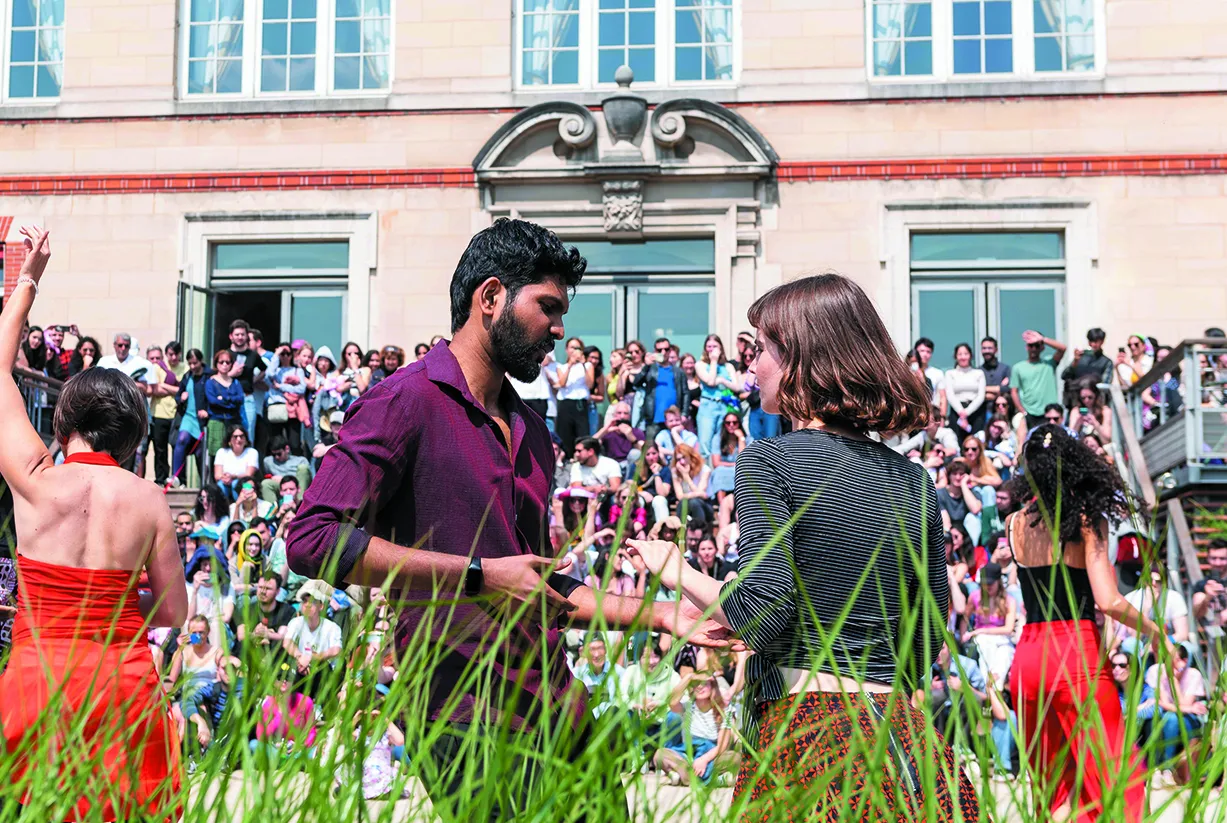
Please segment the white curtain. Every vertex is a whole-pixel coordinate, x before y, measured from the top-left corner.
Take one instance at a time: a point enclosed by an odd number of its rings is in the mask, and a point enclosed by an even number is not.
[[[714,73],[711,77],[703,76],[704,80],[719,79],[723,76],[730,76],[731,46],[732,40],[731,33],[732,7],[717,0],[716,3],[695,7],[690,13],[693,17],[703,43],[704,67],[709,60],[714,68]]]
[[[905,5],[900,2],[891,4],[875,4],[873,8],[874,38],[874,73],[878,76],[889,75],[888,67],[900,60],[900,72],[902,74],[901,53],[903,42]]]

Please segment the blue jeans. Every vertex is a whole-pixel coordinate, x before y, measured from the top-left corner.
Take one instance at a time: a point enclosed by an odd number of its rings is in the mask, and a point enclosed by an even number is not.
[[[712,442],[720,428],[721,422],[728,409],[726,405],[715,400],[703,398],[700,402],[696,418],[696,425],[700,451],[705,458],[710,454]]]
[[[1199,735],[1205,719],[1203,715],[1163,712],[1160,716],[1159,722],[1162,733],[1163,751],[1163,763],[1168,763],[1174,759],[1183,748],[1183,744],[1181,727],[1183,726],[1185,736],[1191,738]]]
[[[256,401],[254,394],[246,394],[244,398],[242,417],[243,422],[249,443],[255,443],[255,424],[257,413]]]
[[[172,475],[186,485],[187,480],[186,473],[186,460],[189,455],[195,455],[199,462],[200,456],[200,451],[203,447],[203,432],[201,438],[196,438],[181,428],[175,438],[172,462]],[[198,469],[200,465],[198,461]]]
[[[667,715],[664,726],[665,748],[677,754],[692,763],[716,747],[717,741],[701,738],[693,738],[687,741],[683,732],[683,716],[671,711]],[[710,780],[714,762],[709,762],[700,778],[704,781]]]
[[[589,429],[591,435],[595,435],[601,428],[601,423],[596,404],[590,400],[588,404]]]
[[[994,744],[994,757],[997,769],[1003,772],[1011,771],[1015,752],[1015,737],[1017,721],[1016,715],[1012,710],[1008,720],[1001,720],[993,719],[990,734]]]
[[[747,418],[747,424],[749,440],[753,441],[777,436],[780,432],[780,419],[779,415],[770,414],[763,411],[761,407],[750,409]]]

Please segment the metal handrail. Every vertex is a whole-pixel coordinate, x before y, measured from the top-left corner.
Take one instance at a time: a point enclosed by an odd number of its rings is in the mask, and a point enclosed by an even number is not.
[[[31,423],[47,443],[53,442],[52,427],[54,410],[64,383],[43,373],[20,367],[14,367],[13,374],[26,406],[27,415]]]
[[[1127,405],[1123,392],[1119,386],[1113,384],[1108,387],[1113,413],[1114,436],[1119,444],[1123,445],[1122,455],[1126,464],[1135,495],[1143,503],[1148,514],[1155,511],[1157,499],[1154,487],[1141,447],[1136,428],[1133,424],[1133,417]]]
[[[1168,556],[1169,580],[1181,580],[1180,572],[1181,560],[1184,568],[1184,596],[1187,603],[1192,606],[1194,587],[1204,579],[1192,534],[1180,498],[1170,498],[1166,504],[1168,527]],[[1204,663],[1204,672],[1214,686],[1219,670],[1218,651],[1225,632],[1218,626],[1200,626],[1197,620],[1191,619],[1189,636],[1196,654],[1202,656]],[[1202,632],[1207,642],[1201,643]]]

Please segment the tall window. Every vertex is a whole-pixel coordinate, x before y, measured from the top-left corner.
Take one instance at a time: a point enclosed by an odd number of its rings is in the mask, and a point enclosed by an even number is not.
[[[633,70],[636,84],[732,83],[736,73],[735,0],[517,0],[517,82],[521,87],[564,86],[587,88],[614,83],[617,68],[625,64]]]
[[[953,5],[953,69],[955,74],[991,74],[1013,72],[1012,7],[1011,0],[956,0]]]
[[[896,2],[892,0],[875,0],[872,7],[873,53],[873,74],[880,76],[932,75],[933,71],[932,6],[931,2]]]
[[[11,33],[7,58],[8,66],[7,97],[12,98],[55,98],[60,95],[63,71],[64,15],[64,0],[13,0],[10,22]]]
[[[383,91],[390,88],[392,19],[390,0],[184,0],[187,21],[183,51],[185,55],[184,96],[299,96],[316,94]]]
[[[1103,35],[1096,31],[1096,18],[1102,15],[1104,0],[870,0],[867,4],[869,40],[866,46],[870,77],[883,80],[960,81],[975,80],[1032,79],[1103,70]]]
[[[527,85],[566,85],[579,83],[579,0],[524,0],[522,68],[522,82]]]
[[[646,83],[655,82],[655,65],[656,61],[655,38],[656,23],[655,0],[599,0],[598,21],[599,40],[598,47],[598,83],[614,83],[616,70],[626,64],[633,70],[636,81]]]

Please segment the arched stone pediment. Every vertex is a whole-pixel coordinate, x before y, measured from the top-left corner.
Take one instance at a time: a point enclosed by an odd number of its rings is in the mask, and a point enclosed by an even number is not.
[[[739,114],[721,104],[695,98],[669,100],[656,106],[649,118],[646,100],[629,89],[633,76],[625,66],[618,74],[619,90],[603,100],[600,120],[583,105],[562,101],[539,103],[516,114],[492,135],[472,162],[479,182],[544,180],[629,178],[643,180],[677,177],[726,177],[770,179],[779,158],[762,134]]]

